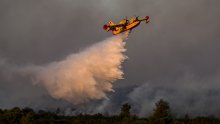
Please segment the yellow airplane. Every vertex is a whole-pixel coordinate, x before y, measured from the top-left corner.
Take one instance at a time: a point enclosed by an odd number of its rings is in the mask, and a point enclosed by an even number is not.
[[[138,26],[142,21],[145,21],[147,24],[149,21],[149,16],[146,16],[146,17],[142,19],[138,19],[138,15],[137,17],[132,17],[130,20],[124,19],[118,24],[115,24],[111,21],[108,22],[109,25],[105,24],[103,27],[103,29],[107,31],[107,32],[111,30],[114,36],[115,35],[116,35],[126,31],[130,31],[129,32],[134,28]]]

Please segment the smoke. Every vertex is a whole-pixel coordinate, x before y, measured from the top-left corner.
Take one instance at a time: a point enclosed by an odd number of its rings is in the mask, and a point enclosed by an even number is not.
[[[134,109],[136,114],[143,117],[147,115],[149,116],[152,112],[155,107],[155,103],[161,99],[161,98],[167,101],[168,102],[172,112],[174,116],[185,116],[183,115],[188,114],[191,116],[209,116],[215,114],[218,118],[220,113],[220,111],[219,113],[220,108],[218,107],[220,100],[215,98],[220,97],[220,93],[218,89],[219,88],[202,87],[198,87],[193,81],[192,84],[196,86],[189,88],[191,86],[182,85],[179,87],[174,86],[170,85],[168,87],[161,85],[155,85],[151,83],[146,83],[133,89],[128,95],[128,99],[129,103],[134,104]],[[193,80],[198,84],[199,80]],[[184,82],[184,80],[181,81]]]
[[[35,65],[25,67],[19,70],[22,74],[31,76],[35,84],[44,86],[48,91],[51,96],[56,99],[60,99],[65,100],[73,104],[78,104],[87,102],[91,100],[97,100],[107,98],[106,93],[115,91],[112,88],[112,83],[117,80],[123,78],[123,71],[121,70],[121,66],[122,62],[127,58],[123,53],[127,50],[124,47],[126,43],[122,41],[127,37],[127,33],[109,38],[101,42],[95,44],[85,49],[78,53],[71,54],[61,61],[49,63],[48,65],[44,66],[33,66]]]

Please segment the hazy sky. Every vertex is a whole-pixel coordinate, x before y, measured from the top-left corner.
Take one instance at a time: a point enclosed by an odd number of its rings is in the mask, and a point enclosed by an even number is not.
[[[51,62],[61,60],[68,55],[79,51],[112,35],[111,33],[106,33],[101,27],[110,20],[117,22],[126,17],[131,17],[138,14],[141,17],[150,16],[150,24],[142,24],[131,32],[126,46],[127,51],[125,54],[130,58],[123,63],[124,79],[114,83],[115,92],[109,94],[109,100],[97,101],[91,101],[95,106],[88,106],[88,112],[96,112],[96,110],[105,113],[111,113],[119,110],[122,103],[127,102],[133,105],[133,110],[135,113],[143,116],[148,115],[157,100],[163,98],[169,102],[173,112],[183,114],[188,113],[192,115],[220,115],[220,43],[220,0],[214,0],[135,0],[48,0],[1,0],[0,3],[0,100],[0,108],[8,108],[16,106],[28,106],[36,108],[65,107],[73,107],[64,101],[52,99],[43,87],[34,85],[31,80],[21,77],[16,74],[12,74],[11,68],[28,65],[44,65]]]

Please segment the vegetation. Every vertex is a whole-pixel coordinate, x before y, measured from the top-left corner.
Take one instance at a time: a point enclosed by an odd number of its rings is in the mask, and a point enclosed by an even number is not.
[[[59,110],[58,108],[56,112],[49,112],[41,110],[37,112],[34,111],[30,108],[25,108],[21,109],[17,107],[7,110],[1,110],[0,108],[0,124],[220,124],[220,120],[219,118],[211,117],[200,117],[190,118],[188,114],[184,115],[186,116],[182,118],[174,118],[171,113],[170,108],[168,103],[162,99],[160,99],[155,105],[155,107],[151,116],[143,118],[137,117],[136,115],[132,115],[130,112],[131,107],[132,106],[127,103],[123,104],[121,108],[121,111],[119,115],[109,116],[103,116],[103,115],[99,113],[92,115],[86,115],[88,114],[82,115],[82,114],[71,116],[67,116],[61,115],[59,114],[60,108]]]
[[[167,102],[162,99],[161,99],[156,103],[156,107],[153,111],[153,112],[152,116],[149,117],[150,123],[155,124],[168,124],[172,123],[172,118],[169,106]]]
[[[123,104],[121,108],[121,112],[120,115],[121,117],[125,117],[129,118],[130,116],[130,112],[131,106],[127,103],[125,104]]]

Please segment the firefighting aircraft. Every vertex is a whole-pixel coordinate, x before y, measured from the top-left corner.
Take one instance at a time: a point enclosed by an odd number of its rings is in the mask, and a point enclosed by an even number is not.
[[[131,32],[132,29],[136,27],[143,21],[145,21],[147,24],[149,21],[149,16],[146,16],[146,17],[142,19],[138,19],[138,16],[134,17],[133,16],[130,20],[124,19],[118,24],[115,24],[111,21],[108,22],[109,25],[105,24],[103,27],[103,29],[107,31],[107,32],[111,30],[113,35],[116,35],[121,33],[127,31]]]

